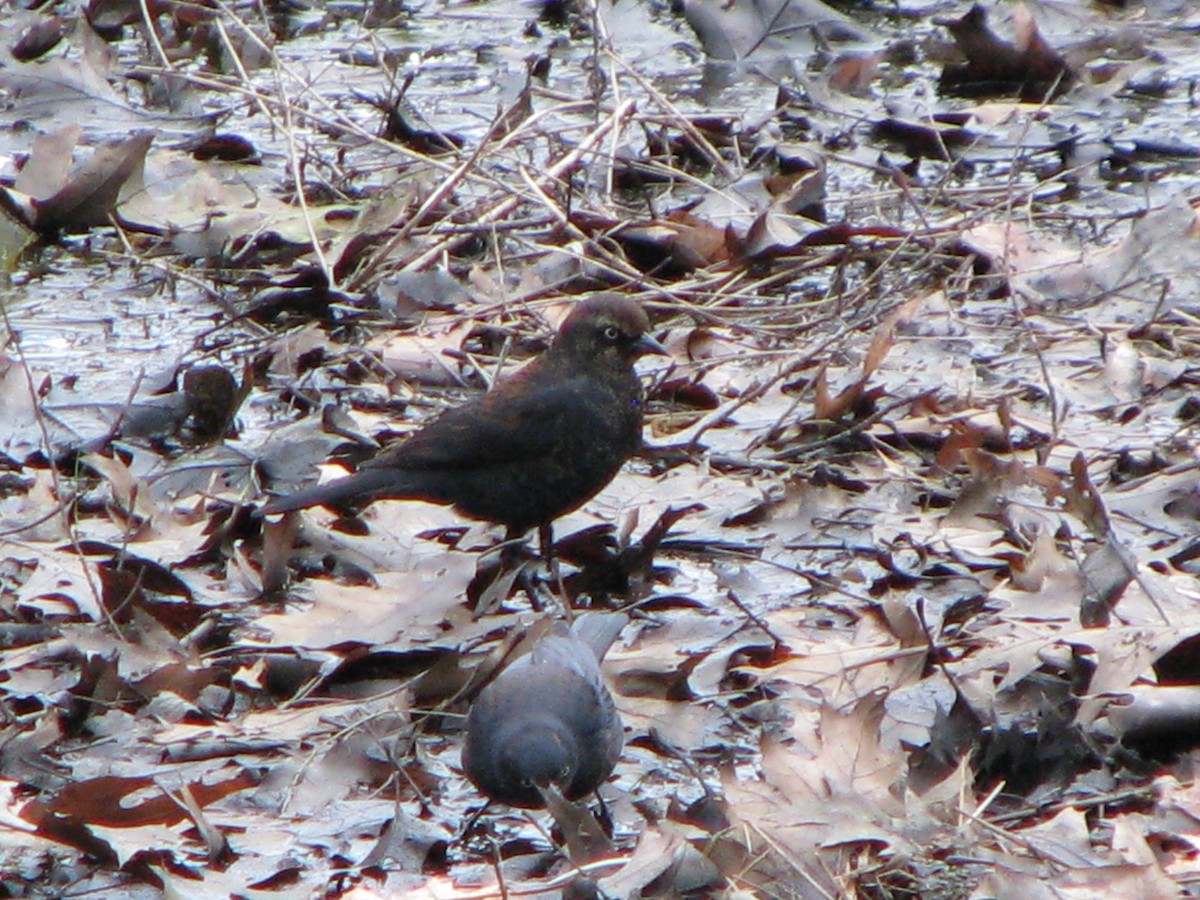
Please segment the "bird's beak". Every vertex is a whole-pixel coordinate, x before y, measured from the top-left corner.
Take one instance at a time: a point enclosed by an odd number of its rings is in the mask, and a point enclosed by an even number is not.
[[[656,339],[648,333],[643,333],[633,345],[638,357],[649,354],[653,354],[666,356],[670,355],[664,346]]]

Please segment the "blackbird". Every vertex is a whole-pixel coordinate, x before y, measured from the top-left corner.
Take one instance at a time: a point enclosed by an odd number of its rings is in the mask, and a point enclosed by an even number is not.
[[[601,490],[641,444],[644,394],[632,363],[646,353],[667,353],[649,333],[649,320],[639,305],[627,297],[595,294],[575,307],[544,354],[482,396],[446,411],[402,442],[388,447],[348,477],[270,500],[261,510],[264,515],[321,505],[357,509],[379,499],[416,499],[453,506],[466,516],[507,525],[509,540],[538,527],[544,551],[549,549],[551,521],[581,506]]]
[[[623,726],[598,664],[628,618],[624,614],[591,612],[578,616],[571,627],[560,621],[554,622],[526,654],[517,658],[481,691],[469,710],[462,756],[463,768],[471,783],[492,800],[524,808],[540,808],[546,804],[541,789],[555,787],[567,800],[575,800],[596,790],[613,771],[623,746]]]

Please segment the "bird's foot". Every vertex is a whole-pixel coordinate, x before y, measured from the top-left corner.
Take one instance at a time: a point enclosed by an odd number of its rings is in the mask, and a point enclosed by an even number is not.
[[[476,618],[492,612],[518,589],[522,590],[529,596],[531,604],[537,611],[542,609],[542,596],[545,590],[538,577],[539,560],[531,551],[527,543],[520,538],[505,541],[481,555],[477,564],[476,571],[467,588],[466,593]]]

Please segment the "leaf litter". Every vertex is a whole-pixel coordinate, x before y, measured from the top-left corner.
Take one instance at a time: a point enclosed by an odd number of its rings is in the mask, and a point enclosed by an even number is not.
[[[792,897],[1176,896],[1196,882],[1195,710],[1196,500],[1196,130],[1188,113],[1198,58],[1192,10],[1030,5],[1004,11],[949,1],[901,9],[794,4],[572,5],[515,11],[492,4],[296,9],[266,21],[232,10],[89,3],[86,16],[10,10],[13,61],[0,80],[23,124],[0,139],[6,339],[0,364],[0,624],[4,890],[15,895],[450,897],[525,895]],[[331,478],[539,352],[576,297],[604,287],[640,297],[673,356],[648,362],[647,446],[604,493],[557,524],[560,582],[533,560],[495,580],[492,530],[423,503],[380,503],[354,521],[313,510],[296,533],[261,528],[249,505],[325,471]],[[570,805],[533,819],[498,808],[463,830],[480,803],[458,767],[461,719],[471,696],[537,615],[530,605],[560,594],[570,602],[638,612],[604,663],[627,729],[626,751],[605,794],[612,835]]]

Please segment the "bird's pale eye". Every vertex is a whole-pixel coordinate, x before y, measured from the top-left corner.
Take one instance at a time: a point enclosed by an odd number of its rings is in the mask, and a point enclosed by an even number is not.
[[[620,331],[616,326],[610,325],[605,327],[602,333],[605,340],[612,342],[616,342],[620,336]]]
[[[571,773],[570,765],[568,764],[562,767],[559,773],[558,779],[560,783],[565,783],[569,777]]]

